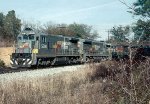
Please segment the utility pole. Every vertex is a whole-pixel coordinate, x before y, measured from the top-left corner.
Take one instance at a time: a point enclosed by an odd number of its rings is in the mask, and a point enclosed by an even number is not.
[[[108,33],[108,45],[110,45],[108,48],[109,56],[110,60],[112,58],[112,54],[110,53],[112,53],[111,49],[110,36],[110,30],[105,31]]]
[[[108,33],[108,43],[110,39],[110,31],[109,30],[105,31]]]

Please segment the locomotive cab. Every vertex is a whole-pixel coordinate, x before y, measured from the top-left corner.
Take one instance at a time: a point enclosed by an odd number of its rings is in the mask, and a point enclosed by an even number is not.
[[[12,66],[13,67],[30,67],[33,63],[33,50],[34,52],[35,48],[38,48],[38,45],[36,45],[37,43],[35,32],[31,29],[30,28],[26,28],[18,35],[17,40],[17,44],[15,46],[15,51],[12,53],[10,61],[11,59],[11,62],[10,62]]]

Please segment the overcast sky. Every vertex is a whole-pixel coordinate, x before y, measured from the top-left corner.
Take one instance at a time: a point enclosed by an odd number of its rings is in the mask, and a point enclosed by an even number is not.
[[[69,24],[74,22],[87,24],[93,26],[100,33],[101,39],[106,39],[107,37],[107,30],[114,26],[121,25],[126,25],[131,24],[134,20],[132,16],[132,14],[128,13],[128,8],[124,5],[118,0],[0,0],[0,12],[3,12],[5,15],[8,11],[13,10],[17,11],[16,12],[17,17],[20,18],[25,21],[34,22],[40,21],[41,23],[45,23],[51,21],[55,23],[64,23]],[[130,5],[137,0],[123,0],[129,5]]]

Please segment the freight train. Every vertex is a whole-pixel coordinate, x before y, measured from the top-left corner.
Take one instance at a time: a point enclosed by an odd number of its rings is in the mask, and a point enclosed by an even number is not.
[[[27,67],[43,65],[50,66],[57,64],[63,63],[67,64],[78,63],[83,63],[93,61],[99,61],[103,59],[105,59],[109,57],[109,52],[107,51],[106,42],[102,41],[97,41],[89,39],[84,39],[76,37],[69,37],[60,35],[56,35],[48,34],[37,32],[30,28],[25,28],[18,36],[17,38],[17,42],[15,46],[14,52],[12,53],[11,58],[10,57],[12,67]]]

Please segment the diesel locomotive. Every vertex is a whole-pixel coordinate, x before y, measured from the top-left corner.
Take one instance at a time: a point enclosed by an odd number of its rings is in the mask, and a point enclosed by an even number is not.
[[[37,32],[30,28],[25,28],[18,36],[14,51],[11,56],[11,59],[10,57],[12,67],[28,67],[42,65],[50,66],[52,65],[64,63],[66,64],[79,63],[83,63],[93,61],[100,61],[101,59],[108,58],[109,55],[106,47],[106,43],[103,41],[97,41],[89,39],[83,39],[75,37],[70,37],[59,35],[48,34]]]
[[[143,61],[141,60],[146,57],[150,57],[150,44],[149,42],[145,42],[147,43],[137,44],[139,45],[135,44],[130,45],[130,46],[126,44],[126,45],[121,44],[115,45],[114,44],[111,48],[112,50],[111,55],[111,59],[119,60],[122,59],[129,59],[131,53],[132,56],[131,56],[133,60],[139,60]]]

